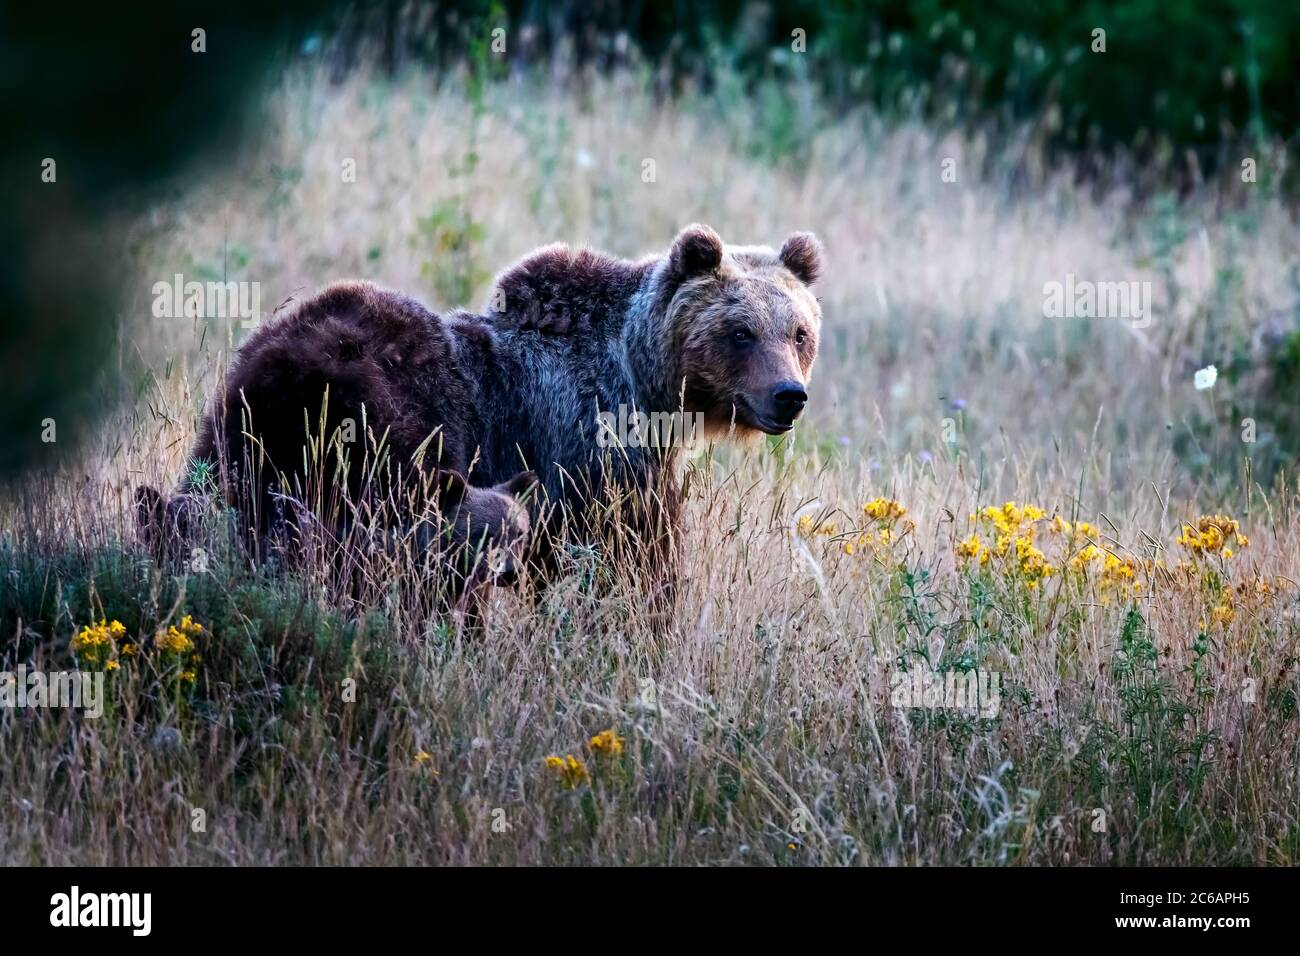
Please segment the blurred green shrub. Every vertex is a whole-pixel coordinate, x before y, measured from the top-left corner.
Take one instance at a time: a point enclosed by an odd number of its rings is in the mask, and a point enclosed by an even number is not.
[[[612,67],[635,57],[647,60],[665,85],[710,84],[732,69],[748,80],[812,78],[839,109],[863,104],[946,119],[1042,119],[1050,143],[1067,150],[1127,148],[1141,155],[1192,148],[1204,168],[1224,161],[1221,144],[1271,134],[1291,139],[1300,126],[1300,4],[1278,0],[1204,0],[1191,4],[1152,0],[956,0],[731,0],[699,5],[523,0],[464,0],[375,9],[391,63],[410,56],[463,61],[485,22],[507,26],[507,57],[515,62],[564,54],[581,66]]]

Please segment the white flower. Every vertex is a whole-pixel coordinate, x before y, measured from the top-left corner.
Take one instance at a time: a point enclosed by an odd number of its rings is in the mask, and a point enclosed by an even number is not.
[[[1202,391],[1212,388],[1216,383],[1218,374],[1216,366],[1210,365],[1195,372],[1194,385],[1197,391]]]

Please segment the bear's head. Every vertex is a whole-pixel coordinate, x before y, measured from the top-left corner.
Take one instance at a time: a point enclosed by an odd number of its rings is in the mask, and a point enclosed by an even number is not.
[[[506,585],[514,582],[524,567],[531,528],[529,512],[519,498],[538,486],[538,475],[526,470],[498,485],[488,488],[472,486],[457,472],[443,472],[439,479],[439,507],[441,511],[443,532],[441,544],[449,556],[452,568],[471,588],[489,583]]]
[[[703,414],[706,433],[781,434],[790,430],[806,405],[810,375],[817,353],[821,319],[819,303],[809,288],[820,274],[822,250],[813,233],[792,233],[778,252],[766,247],[727,247],[712,228],[698,224],[687,227],[677,236],[664,266],[662,295],[666,300],[666,325],[678,343],[679,370],[685,410]]]

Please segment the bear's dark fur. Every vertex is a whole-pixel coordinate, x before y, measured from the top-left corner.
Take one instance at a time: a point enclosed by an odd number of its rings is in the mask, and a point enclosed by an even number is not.
[[[368,478],[384,483],[381,492],[396,491],[421,476],[411,463],[420,449],[429,474],[443,468],[464,474],[470,455],[464,423],[474,414],[474,389],[457,373],[459,340],[472,341],[475,336],[454,333],[463,324],[441,319],[412,299],[357,282],[338,283],[256,329],[239,349],[223,385],[201,423],[191,459],[222,464],[222,480],[256,486],[257,526],[264,531],[275,518],[275,502],[270,496],[279,475],[292,476],[285,491],[303,493],[311,470],[330,475],[343,466],[340,455],[347,457],[344,488],[357,501]],[[387,448],[387,466],[372,478],[361,462]],[[304,446],[308,433],[321,444],[314,461],[304,462]]]
[[[507,370],[504,375],[479,374],[482,416],[490,431],[479,436],[480,469],[489,481],[524,462],[537,471],[560,516],[589,513],[593,504],[607,517],[613,497],[626,499],[618,520],[650,545],[656,563],[671,559],[678,490],[672,463],[681,448],[624,445],[613,451],[600,447],[598,415],[620,409],[702,415],[708,437],[739,437],[787,432],[803,408],[820,329],[820,306],[808,288],[820,272],[821,248],[812,234],[794,233],[777,253],[767,247],[729,247],[706,225],[683,229],[668,252],[633,263],[587,249],[553,246],[534,252],[500,274],[489,293],[485,313],[495,331],[495,361]],[[580,534],[594,530],[580,523]]]
[[[360,282],[338,283],[257,329],[241,347],[224,385],[203,420],[191,461],[219,462],[224,487],[254,488],[250,526],[262,534],[277,521],[276,494],[305,495],[313,485],[309,470],[328,477],[347,464],[342,486],[352,500],[368,490],[417,505],[429,496],[430,477],[449,470],[485,487],[507,481],[522,469],[535,469],[553,510],[551,530],[567,520],[584,537],[613,520],[653,547],[655,557],[670,557],[677,498],[673,447],[609,446],[599,440],[598,415],[620,409],[699,414],[710,437],[784,433],[803,409],[820,327],[820,308],[808,288],[820,270],[820,246],[811,234],[795,233],[778,252],[764,247],[727,247],[707,225],[684,229],[668,253],[633,263],[590,250],[553,246],[532,253],[497,277],[483,316],[457,312],[439,317],[409,297]],[[358,441],[350,450],[332,439],[351,417]],[[367,431],[382,439],[386,465],[375,470],[376,450],[363,440]],[[307,434],[328,439],[303,465]]]

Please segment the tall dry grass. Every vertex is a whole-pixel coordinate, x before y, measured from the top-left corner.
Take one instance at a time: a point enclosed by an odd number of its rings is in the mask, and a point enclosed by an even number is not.
[[[1041,156],[1033,129],[1009,144],[913,122],[825,116],[811,96],[758,106],[725,89],[659,104],[631,74],[558,93],[518,80],[480,91],[414,74],[395,84],[360,74],[339,87],[310,72],[292,72],[266,97],[263,139],[121,226],[126,294],[120,310],[127,402],[85,456],[8,494],[0,514],[6,654],[67,667],[70,639],[88,622],[118,618],[141,647],[187,612],[204,625],[192,686],[154,651],[110,674],[112,711],[97,722],[59,711],[19,711],[0,720],[0,859],[52,863],[1295,863],[1299,857],[1295,489],[1248,483],[1230,381],[1197,393],[1191,373],[1231,348],[1251,354],[1297,310],[1295,223],[1265,187],[1210,189],[1180,202],[1095,194]],[[241,331],[230,321],[153,318],[151,284],[173,276],[260,281],[265,310],[340,277],[361,276],[417,294],[435,307],[480,303],[492,273],[536,245],[564,239],[635,257],[699,219],[735,243],[778,243],[791,229],[816,229],[829,252],[820,294],[826,318],[808,418],[790,439],[746,449],[717,448],[691,459],[683,578],[675,627],[655,632],[638,579],[574,541],[566,575],[547,591],[493,592],[481,631],[461,628],[400,563],[374,566],[367,600],[359,606],[335,589],[326,569],[251,568],[222,543],[220,514],[212,516],[210,571],[187,575],[154,564],[132,544],[130,492],[141,481],[167,485],[179,474],[196,413]],[[1157,312],[1146,330],[1118,320],[1044,320],[1042,285],[1070,273],[1097,281],[1151,279]],[[996,717],[892,704],[893,676],[926,663],[998,673],[1003,689]],[[969,515],[1009,499],[1045,509],[1032,534],[1056,573],[1033,585],[1020,559],[961,560],[954,549],[973,533],[996,549],[996,533]],[[1231,512],[1251,544],[1195,558],[1175,540],[1203,509]],[[882,495],[907,507],[887,543],[862,505]],[[1096,525],[1080,540],[1049,531],[1052,515]],[[544,761],[571,754],[583,764],[582,780]],[[622,752],[594,750],[590,738],[612,728]],[[1108,555],[1133,577],[1105,586]],[[956,159],[957,183],[940,179],[946,157]],[[343,160],[356,160],[356,183],[342,181]]]

